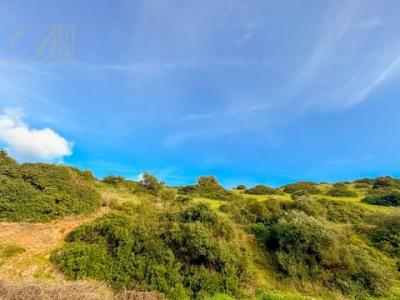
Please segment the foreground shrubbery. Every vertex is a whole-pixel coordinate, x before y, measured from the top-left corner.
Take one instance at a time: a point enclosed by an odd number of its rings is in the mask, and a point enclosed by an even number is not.
[[[93,177],[90,172],[83,172],[76,169],[62,166],[43,164],[19,164],[7,156],[6,152],[0,151],[0,219],[15,221],[23,220],[36,221],[45,221],[69,215],[87,214],[100,207],[100,195],[96,192],[92,186]]]
[[[328,287],[340,289],[344,294],[370,294],[374,296],[381,296],[388,293],[392,282],[390,275],[389,268],[385,267],[385,262],[377,256],[352,242],[349,233],[337,229],[324,220],[308,216],[301,212],[292,211],[288,213],[269,229],[270,231],[268,238],[264,238],[264,244],[266,248],[274,251],[280,270],[288,276],[304,280],[320,281]]]
[[[118,176],[110,176],[98,183],[89,172],[83,172],[74,168],[42,164],[18,164],[1,151],[0,156],[0,218],[8,220],[24,220],[44,221],[73,214],[86,214],[99,207],[99,196],[94,187],[98,187],[103,191],[129,196],[112,205],[110,213],[90,223],[81,226],[67,235],[65,245],[51,254],[51,262],[70,279],[91,278],[105,282],[115,290],[157,291],[172,299],[241,299],[250,294],[254,295],[270,276],[277,280],[315,294],[342,293],[346,299],[383,296],[389,293],[393,280],[397,276],[396,263],[400,266],[399,213],[384,214],[360,204],[317,195],[326,192],[327,185],[320,186],[310,182],[300,182],[282,187],[291,197],[279,197],[281,191],[262,186],[256,186],[247,190],[251,194],[270,195],[279,194],[259,202],[260,197],[243,197],[222,187],[214,177],[201,177],[195,185],[175,188],[169,188],[152,175],[145,173],[141,181],[131,181]],[[363,202],[395,206],[400,189],[399,181],[388,176],[356,183],[360,185],[359,193],[368,193]],[[339,183],[327,191],[328,195],[338,197],[349,196],[354,185]],[[23,255],[23,249],[8,245],[2,256]],[[275,294],[259,293],[259,299],[280,299]],[[197,198],[225,200],[219,211],[214,210],[221,202]],[[130,193],[134,194],[134,201],[128,203]],[[197,201],[211,202],[212,207]]]
[[[305,197],[301,197],[291,202],[269,200],[265,202],[245,201],[238,203],[234,209],[228,209],[226,205],[222,209],[233,216],[235,220],[247,225],[267,252],[273,257],[278,271],[284,276],[303,283],[310,282],[324,285],[327,289],[337,290],[349,297],[356,295],[364,295],[381,296],[389,293],[395,272],[394,267],[390,261],[381,254],[354,238],[354,234],[349,227],[339,227],[330,221],[341,223],[345,222],[358,224],[367,217],[366,211],[349,203],[335,202],[323,199],[317,200]]]
[[[231,224],[217,215],[208,206],[201,204],[172,206],[167,209],[157,208],[149,204],[137,207],[127,206],[122,207],[120,212],[110,214],[90,224],[82,226],[68,235],[66,245],[52,255],[51,259],[65,275],[73,279],[89,277],[104,281],[117,290],[123,289],[156,290],[164,293],[171,299],[184,299],[188,297],[194,298],[223,292],[232,295],[241,295],[241,286],[247,277],[246,264],[243,254],[238,246],[237,232]]]

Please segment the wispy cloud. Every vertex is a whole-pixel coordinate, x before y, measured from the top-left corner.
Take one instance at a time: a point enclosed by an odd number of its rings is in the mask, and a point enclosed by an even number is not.
[[[244,44],[253,38],[256,30],[257,28],[257,18],[255,18],[249,22],[246,27],[243,34],[240,37],[236,42],[237,45],[242,45]]]
[[[349,1],[332,9],[329,14],[329,22],[321,32],[320,38],[316,40],[314,49],[290,85],[286,94],[287,102],[301,98],[306,99],[302,103],[305,111],[315,108],[326,110],[340,110],[347,109],[366,100],[374,90],[396,75],[399,70],[399,61],[400,45],[393,42],[393,37],[398,35],[399,31],[395,27],[389,28],[384,31],[375,31],[377,27],[383,26],[384,22],[380,16],[372,17],[365,13],[365,3],[358,1]],[[362,31],[354,31],[354,29],[362,29]]]
[[[360,29],[364,30],[371,29],[379,27],[383,25],[383,23],[382,19],[378,18],[372,18],[374,19],[363,21],[362,21],[358,23],[353,26],[354,29]]]
[[[311,53],[292,83],[292,86],[290,87],[291,93],[295,93],[299,90],[306,87],[310,80],[313,80],[315,75],[319,72],[326,62],[330,60],[335,49],[347,32],[352,19],[355,14],[357,7],[357,1],[349,1],[344,5],[342,5],[337,8],[333,8],[333,11],[329,11],[327,18],[330,22],[325,25],[325,29],[321,31],[320,38],[316,40],[315,46]]]
[[[363,101],[376,89],[381,85],[392,77],[396,75],[400,70],[400,55],[383,67],[376,75],[363,89],[358,92],[351,98],[351,102],[347,105],[353,105]]]
[[[244,116],[242,115],[260,112],[264,111],[272,107],[272,103],[262,103],[260,104],[250,104],[246,107],[241,108],[237,109],[231,109],[219,112],[199,114],[195,113],[190,113],[186,115],[181,118],[168,123],[170,125],[181,123],[187,123],[201,121],[216,119],[227,117]]]

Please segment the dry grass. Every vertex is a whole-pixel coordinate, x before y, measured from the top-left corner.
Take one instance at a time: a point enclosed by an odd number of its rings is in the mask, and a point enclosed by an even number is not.
[[[0,282],[0,299],[3,300],[163,300],[165,299],[163,295],[156,292],[125,291],[117,295],[113,295],[111,291],[104,286],[98,283],[86,281],[77,281],[72,283],[52,284],[19,283]]]
[[[165,298],[162,294],[155,292],[149,292],[129,291],[124,291],[116,296],[115,299],[118,300],[164,300]]]
[[[4,283],[0,283],[0,299],[3,300],[78,300],[103,300],[114,299],[113,294],[105,287],[99,284],[88,282],[80,282],[57,284],[47,284],[25,283]]]
[[[62,245],[65,235],[72,230],[83,223],[92,221],[110,210],[105,207],[96,213],[85,217],[71,217],[48,223],[30,223],[0,222],[0,247],[10,245],[15,245],[24,249],[24,253],[19,253],[2,261],[0,268],[0,280],[14,281],[24,281],[28,282],[37,280],[56,279],[63,280],[63,276],[54,270],[53,266],[48,262],[48,258],[52,250]]]

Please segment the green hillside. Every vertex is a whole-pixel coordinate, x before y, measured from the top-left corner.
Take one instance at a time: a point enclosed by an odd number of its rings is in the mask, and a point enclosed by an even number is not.
[[[145,174],[141,181],[127,180],[118,176],[110,176],[100,180],[93,177],[90,172],[64,166],[43,164],[18,164],[2,150],[0,157],[0,299],[15,299],[22,288],[15,287],[30,282],[42,287],[43,293],[67,293],[75,283],[84,286],[100,285],[97,297],[92,295],[88,299],[133,299],[373,299],[400,299],[400,210],[400,179],[384,177],[331,184],[327,183],[299,182],[286,185],[278,189],[261,185],[251,187],[239,186],[232,190],[224,189],[213,176],[202,177],[191,186],[169,187],[150,174]],[[47,233],[41,241],[43,246],[35,240],[35,234]]]

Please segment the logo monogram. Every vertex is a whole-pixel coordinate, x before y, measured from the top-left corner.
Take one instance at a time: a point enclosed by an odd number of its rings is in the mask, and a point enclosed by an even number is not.
[[[73,62],[75,57],[75,26],[70,24],[53,24],[48,26],[36,25],[31,25],[27,26],[15,34],[11,44],[12,52],[16,57],[18,59],[27,59],[36,62],[45,62],[68,63]],[[23,55],[22,58],[19,50],[22,43],[32,38],[36,39],[36,45],[31,49],[27,49],[28,55]],[[36,36],[39,32],[39,37]]]

